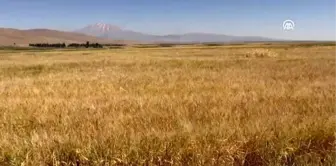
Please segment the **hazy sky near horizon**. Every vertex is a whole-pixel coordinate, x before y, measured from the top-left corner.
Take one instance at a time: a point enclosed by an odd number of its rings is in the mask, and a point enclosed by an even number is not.
[[[0,0],[0,27],[24,29],[37,28],[45,28],[70,31],[81,28],[89,24],[101,22],[115,25],[122,28],[152,34],[178,34],[192,32],[219,33],[221,34],[243,36],[260,36],[287,39],[310,40],[335,40],[336,19],[335,12],[335,0]],[[295,21],[295,31],[283,31],[282,22],[288,19]]]

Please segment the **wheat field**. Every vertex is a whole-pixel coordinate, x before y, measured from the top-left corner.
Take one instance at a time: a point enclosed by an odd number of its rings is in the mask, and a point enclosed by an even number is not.
[[[279,165],[334,165],[335,160],[335,46],[311,46],[313,47],[258,45],[242,45],[240,46],[189,46],[165,48],[136,48],[66,51],[0,51],[0,165],[43,166],[97,165],[101,166],[120,165],[232,165],[236,166]]]

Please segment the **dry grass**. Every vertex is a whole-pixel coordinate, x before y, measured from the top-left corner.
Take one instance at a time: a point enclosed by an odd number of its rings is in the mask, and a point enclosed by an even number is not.
[[[258,48],[260,49],[253,49],[249,51],[244,55],[247,57],[254,57],[259,58],[272,57],[276,57],[278,56],[276,52],[274,51],[272,51],[268,49],[262,49]]]
[[[263,55],[277,54],[271,58],[254,58],[239,56],[255,52],[261,53],[251,46],[247,48],[223,47],[194,47],[139,49],[133,48],[114,50],[59,52],[0,53],[0,165],[149,165],[319,165],[332,165],[335,160],[335,46],[323,46],[307,48],[276,48],[268,47],[266,52],[262,50]]]

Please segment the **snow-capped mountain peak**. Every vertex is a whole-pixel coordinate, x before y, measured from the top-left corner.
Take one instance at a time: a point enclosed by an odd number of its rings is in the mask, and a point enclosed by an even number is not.
[[[85,27],[79,30],[77,30],[77,32],[81,32],[87,34],[93,35],[96,36],[100,35],[105,34],[116,31],[122,31],[122,29],[117,26],[111,25],[112,24],[98,23],[94,23],[96,24],[92,24]]]
[[[110,24],[101,23],[97,23],[95,24],[89,25],[90,28],[93,28],[98,29],[103,32],[115,31],[116,30],[120,30],[122,29],[118,27]]]

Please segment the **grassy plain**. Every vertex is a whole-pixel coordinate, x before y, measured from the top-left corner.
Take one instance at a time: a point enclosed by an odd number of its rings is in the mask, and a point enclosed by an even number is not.
[[[311,165],[334,165],[335,158],[335,46],[322,46],[258,45],[219,46],[191,46],[164,48],[138,48],[68,51],[0,51],[0,165],[138,165]]]

